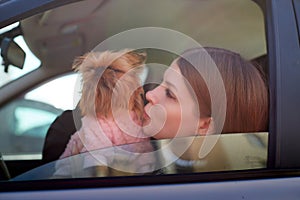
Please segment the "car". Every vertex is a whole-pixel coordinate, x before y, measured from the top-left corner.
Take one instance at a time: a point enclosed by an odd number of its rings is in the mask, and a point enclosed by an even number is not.
[[[0,199],[54,199],[108,198],[113,199],[157,198],[188,199],[210,198],[222,199],[299,199],[300,173],[299,145],[300,111],[299,75],[300,71],[300,2],[296,0],[163,0],[122,0],[31,0],[0,0],[0,28],[1,56],[3,63],[0,69],[0,142],[1,164]],[[185,49],[195,45],[221,47],[237,52],[245,58],[261,66],[267,77],[269,92],[269,123],[267,132],[222,134],[217,137],[214,144],[203,160],[198,158],[199,148],[193,149],[193,142],[199,147],[215,136],[186,137],[173,139],[151,140],[152,154],[147,154],[146,162],[143,154],[127,154],[128,149],[147,147],[148,143],[129,144],[106,148],[45,163],[42,159],[42,152],[45,145],[47,132],[53,121],[65,111],[75,109],[80,98],[80,86],[81,78],[71,67],[75,58],[91,51],[129,48],[147,51],[147,73],[143,78],[145,84],[160,83],[164,71],[174,58]],[[105,170],[96,166],[86,171],[82,164],[85,157],[90,156],[108,155],[110,164]],[[57,166],[64,162],[73,167],[71,171],[59,173],[55,171]],[[182,153],[176,154],[181,144],[189,144]],[[169,147],[162,151],[164,145]]]

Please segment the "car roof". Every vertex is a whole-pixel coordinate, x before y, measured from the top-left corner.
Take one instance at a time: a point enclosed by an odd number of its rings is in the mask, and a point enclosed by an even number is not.
[[[245,57],[251,59],[258,57],[266,53],[266,44],[264,34],[264,28],[263,15],[258,5],[250,1],[229,0],[223,5],[220,0],[214,0],[214,2],[198,1],[174,1],[170,0],[162,1],[137,1],[131,0],[123,1],[89,0],[89,2],[81,1],[61,7],[55,8],[33,16],[21,21],[21,26],[26,43],[42,62],[45,66],[70,68],[74,57],[92,50],[95,46],[103,41],[107,38],[126,30],[142,27],[162,27],[182,32],[188,36],[191,37],[204,46],[213,46],[217,45],[240,53]],[[58,1],[41,1],[35,6],[42,5],[45,7],[53,6]],[[63,4],[71,1],[63,1],[59,4]],[[194,23],[202,25],[196,28]],[[6,2],[14,3],[11,0]],[[211,14],[211,10],[216,11]]]

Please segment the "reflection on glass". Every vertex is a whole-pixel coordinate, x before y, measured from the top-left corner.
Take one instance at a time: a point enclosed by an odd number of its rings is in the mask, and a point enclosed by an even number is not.
[[[101,149],[95,151],[87,152],[49,163],[25,173],[12,179],[12,181],[49,179],[70,178],[99,177],[143,175],[173,174],[217,171],[240,170],[265,168],[267,159],[268,133],[244,133],[242,134],[227,134],[221,135],[212,150],[206,157],[199,159],[199,151],[205,141],[203,136],[179,138],[164,140],[155,140],[148,142],[137,143]],[[205,136],[209,138],[215,136]]]

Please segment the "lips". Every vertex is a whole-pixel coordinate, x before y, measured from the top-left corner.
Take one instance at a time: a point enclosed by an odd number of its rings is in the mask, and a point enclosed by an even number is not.
[[[146,120],[150,120],[150,117],[146,114],[148,113],[144,112],[143,119]]]
[[[144,109],[143,120],[143,125],[148,125],[150,123],[151,119],[149,115],[147,113],[146,108]]]

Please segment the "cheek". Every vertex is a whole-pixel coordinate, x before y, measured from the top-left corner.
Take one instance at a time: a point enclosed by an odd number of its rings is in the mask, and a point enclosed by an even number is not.
[[[167,118],[165,124],[163,128],[155,138],[159,139],[168,138],[187,136],[191,136],[196,134],[198,126],[198,121],[199,117],[194,114],[195,110],[191,103],[187,104],[182,103],[181,107],[179,104],[175,106],[174,105],[166,108],[167,112]]]
[[[163,108],[165,108],[165,113],[164,118],[161,116],[157,117],[157,114],[153,119],[153,125],[157,127],[159,126],[161,127],[160,129],[156,131],[156,135],[153,136],[157,139],[159,139],[172,138],[176,136],[178,132],[181,122],[181,110],[179,106],[175,105],[167,105]],[[161,123],[163,121],[165,122],[162,126]]]
[[[177,107],[178,106],[173,106],[170,108],[168,108],[167,113],[166,127],[173,131],[177,129],[180,125],[181,121],[181,110],[179,106]]]

